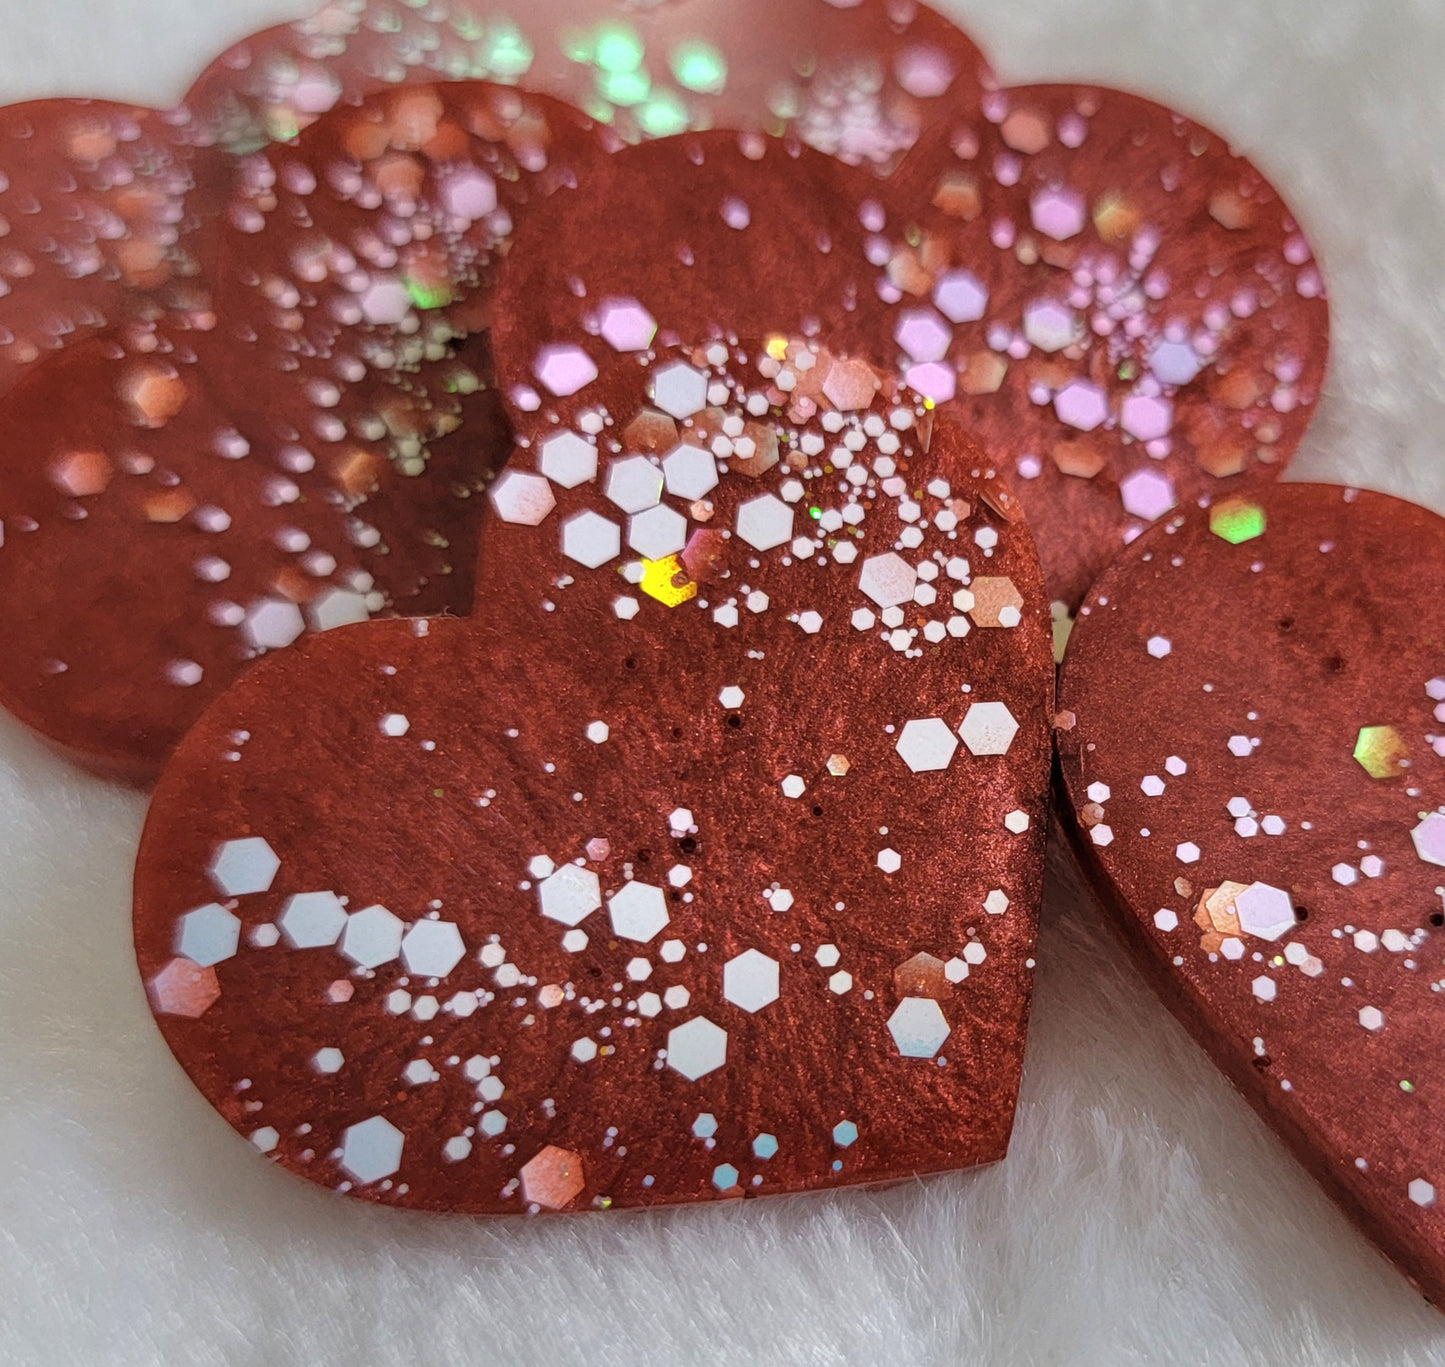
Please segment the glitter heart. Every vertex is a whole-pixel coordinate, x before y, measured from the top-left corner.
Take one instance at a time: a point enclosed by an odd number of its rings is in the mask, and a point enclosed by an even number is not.
[[[392,1204],[480,1213],[658,1204],[888,1180],[998,1159],[1007,1143],[1022,1056],[1042,862],[1053,672],[1041,578],[1028,534],[972,442],[886,376],[810,341],[775,339],[619,354],[606,341],[556,344],[549,372],[568,393],[530,416],[519,455],[495,484],[472,619],[350,626],[282,653],[240,680],[185,739],[157,788],[137,868],[138,959],[165,1038],[212,1104],[274,1160],[315,1181]]]
[[[775,299],[746,290],[747,273],[714,277],[769,327],[822,326],[850,349],[900,373],[922,398],[953,405],[999,466],[1013,471],[1062,625],[1119,547],[1177,506],[1246,494],[1274,482],[1295,450],[1320,389],[1329,324],[1318,269],[1287,207],[1257,169],[1200,126],[1136,96],[1061,85],[998,91],[949,111],[884,183],[857,177],[830,195],[818,189],[821,172],[761,139],[704,134],[623,150],[586,183],[560,193],[522,226],[498,311],[502,328],[571,331],[607,298],[634,298],[663,323],[697,263],[749,251],[747,239],[760,233],[790,255],[789,280],[820,279],[814,294],[797,287]],[[532,378],[521,372],[499,376],[505,392]],[[564,278],[586,293],[580,298],[555,286]]]
[[[994,91],[972,42],[931,11],[809,1],[764,15],[761,45],[734,7],[701,0],[576,24],[571,0],[534,7],[520,27],[467,4],[405,13],[333,10],[249,40],[212,65],[178,110],[164,114],[64,101],[17,108],[0,127],[24,139],[27,230],[64,223],[51,252],[24,256],[23,286],[0,303],[0,389],[18,366],[32,376],[5,425],[24,434],[0,475],[0,516],[21,532],[0,549],[12,621],[0,699],[37,729],[92,766],[146,780],[202,706],[253,658],[310,630],[380,611],[467,611],[479,491],[506,450],[489,361],[490,271],[518,223],[529,246],[503,317],[543,307],[556,331],[577,326],[569,276],[662,318],[664,269],[628,235],[640,227],[704,249],[758,208],[740,197],[694,203],[684,184],[716,190],[725,139],[600,155],[601,146],[712,122],[787,131],[792,154],[809,144],[864,167],[849,182],[796,155],[767,210],[796,267],[778,300],[718,274],[721,317],[742,333],[825,327],[832,345],[904,375],[924,399],[956,402],[996,462],[1015,467],[1043,552],[1061,640],[1083,587],[1118,545],[1176,504],[1243,492],[1277,476],[1299,439],[1323,370],[1327,323],[1316,267],[1286,208],[1256,170],[1201,127],[1133,97],[1072,86]],[[201,446],[147,433],[115,450],[79,439],[87,429],[118,429],[116,395],[138,354],[199,382],[215,419]],[[145,482],[218,485],[205,503],[214,553],[191,553],[191,529],[134,517],[133,505],[174,507]],[[577,101],[609,125],[599,130],[546,97],[486,85],[424,83],[455,72],[516,80]],[[34,358],[107,326],[106,337],[69,371]],[[253,453],[248,465],[219,483],[205,464],[214,446]],[[81,373],[97,398],[86,416],[52,399]],[[273,517],[266,499],[292,488],[313,507],[291,520]],[[802,302],[825,253],[828,307]],[[769,157],[760,132],[743,132],[741,155]],[[678,188],[660,203],[650,166]]]
[[[1081,859],[1161,996],[1297,1156],[1359,1225],[1435,1301],[1445,1289],[1445,1222],[1435,1201],[1445,1165],[1432,1110],[1440,1070],[1434,1042],[1445,822],[1439,773],[1445,693],[1445,522],[1427,511],[1382,495],[1311,485],[1280,485],[1254,498],[1182,513],[1131,545],[1087,597],[1064,663],[1060,703],[1074,723],[1058,735],[1062,769]]]

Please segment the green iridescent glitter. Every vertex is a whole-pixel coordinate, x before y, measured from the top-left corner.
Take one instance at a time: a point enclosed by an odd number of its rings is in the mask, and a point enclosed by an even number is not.
[[[651,80],[645,70],[614,72],[604,71],[598,72],[598,87],[603,98],[618,107],[630,107],[640,104],[648,98],[651,90]]]
[[[671,92],[664,91],[657,94],[640,108],[637,115],[637,121],[643,132],[650,137],[660,137],[671,136],[685,131],[689,125],[688,111],[678,96]]]
[[[408,294],[414,306],[422,310],[427,310],[441,308],[451,302],[452,295],[449,288],[444,283],[431,286],[409,277],[405,281]]]
[[[595,32],[593,46],[593,60],[598,67],[607,72],[621,72],[636,71],[642,64],[645,49],[642,40],[629,25],[612,23],[601,25]]]
[[[1367,726],[1360,729],[1352,756],[1373,778],[1384,779],[1399,776],[1403,762],[1408,759],[1408,747],[1397,731],[1392,726]]]
[[[1267,527],[1264,509],[1260,506],[1238,498],[1230,498],[1215,504],[1210,508],[1210,528],[1213,533],[1232,544],[1240,544],[1261,536]]]
[[[491,26],[486,38],[482,61],[485,66],[500,77],[517,77],[526,73],[532,65],[534,54],[530,44],[520,30],[509,19],[499,19]]]
[[[689,40],[681,43],[672,51],[671,68],[677,83],[687,89],[701,93],[718,94],[726,87],[727,67],[725,59],[717,49],[700,40]]]

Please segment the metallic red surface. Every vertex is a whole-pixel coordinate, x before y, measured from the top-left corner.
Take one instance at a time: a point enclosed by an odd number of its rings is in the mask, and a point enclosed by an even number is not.
[[[63,748],[104,771],[149,781],[186,727],[253,657],[311,630],[381,612],[463,612],[471,606],[478,496],[511,446],[494,390],[485,318],[493,256],[511,222],[598,152],[590,122],[554,102],[482,84],[386,93],[332,117],[236,184],[207,286],[216,308],[178,310],[73,344],[30,369],[0,404],[0,516],[9,534],[0,550],[0,616],[9,648],[0,662],[0,695],[14,712]],[[393,266],[377,232],[385,223],[404,224],[413,238]]]
[[[860,485],[831,478],[793,441],[828,430],[826,392],[868,373],[796,341],[786,355],[812,357],[793,389],[768,388],[780,343],[641,357],[586,339],[596,378],[527,419],[524,449],[495,487],[472,619],[348,627],[284,652],[250,672],[203,717],[171,761],[152,805],[136,874],[137,958],[169,1044],[220,1113],[290,1171],[384,1203],[474,1214],[663,1204],[889,1180],[998,1159],[1006,1146],[1023,1050],[1046,814],[1052,667],[1041,579],[1027,531],[992,511],[1005,503],[971,442],[942,417],[903,427],[888,378],[870,407],[883,421],[855,455],[871,472]],[[704,497],[658,500],[663,473],[634,452],[670,421],[677,432],[659,451],[726,431],[730,412],[753,424]],[[681,509],[690,521],[686,551],[666,564],[623,551],[592,558],[575,538],[606,523],[636,544],[644,518]],[[651,406],[685,407],[665,385],[676,368],[745,386],[675,419]],[[590,415],[603,417],[596,477],[574,480],[548,439],[586,446]],[[275,855],[261,878],[229,879],[226,842],[261,839]],[[350,900],[308,938],[289,898],[321,889]],[[917,527],[928,576],[878,587]],[[855,533],[814,531],[807,508],[856,507]],[[983,738],[979,704],[1004,705],[1018,732]],[[356,944],[387,918],[394,938],[365,966]],[[448,939],[443,959],[408,957],[415,935]],[[871,615],[898,601],[905,649]],[[756,520],[760,503],[792,524],[781,543]],[[593,893],[570,912],[547,899],[589,882]],[[967,634],[924,635],[921,624],[953,614]],[[766,429],[785,433],[778,464],[763,469]]]
[[[1236,509],[1207,512],[1191,510],[1133,543],[1090,592],[1073,633],[1062,674],[1060,704],[1077,722],[1057,739],[1076,847],[1104,902],[1163,999],[1329,1193],[1433,1301],[1445,1296],[1445,1220],[1435,1193],[1444,1190],[1438,1027],[1445,817],[1441,812],[1441,700],[1445,700],[1445,522],[1425,510],[1384,496],[1323,486],[1280,484]]]

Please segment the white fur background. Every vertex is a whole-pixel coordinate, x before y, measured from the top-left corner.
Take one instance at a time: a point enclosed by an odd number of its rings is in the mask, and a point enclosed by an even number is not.
[[[273,1171],[215,1117],[174,1066],[149,1018],[128,943],[129,872],[143,800],[73,773],[0,717],[0,1362],[7,1364],[590,1364],[789,1363],[1144,1364],[1445,1364],[1445,1323],[1354,1233],[1146,992],[1083,896],[1056,877],[1048,899],[1024,1091],[1010,1159],[993,1170],[875,1193],[719,1206],[697,1212],[488,1224],[400,1215],[342,1201]],[[1445,507],[1445,469],[1436,434],[1445,416],[1445,11],[1435,0],[952,0],[1008,79],[1084,78],[1138,89],[1204,119],[1257,158],[1297,208],[1323,258],[1335,308],[1329,393],[1295,473],[1371,484]],[[229,39],[309,8],[309,0],[0,0],[0,100],[78,92],[164,103]]]

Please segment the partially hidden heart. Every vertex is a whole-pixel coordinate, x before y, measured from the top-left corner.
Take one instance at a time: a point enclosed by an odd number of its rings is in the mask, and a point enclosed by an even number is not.
[[[1439,1139],[1441,957],[1445,852],[1445,614],[1445,522],[1430,512],[1383,495],[1323,486],[1282,484],[1253,497],[1179,514],[1133,544],[1088,595],[1071,640],[1061,680],[1059,750],[1076,845],[1087,871],[1165,1002],[1336,1200],[1433,1301],[1445,1293],[1445,1159]]]

